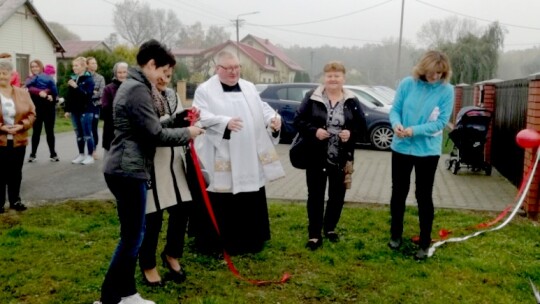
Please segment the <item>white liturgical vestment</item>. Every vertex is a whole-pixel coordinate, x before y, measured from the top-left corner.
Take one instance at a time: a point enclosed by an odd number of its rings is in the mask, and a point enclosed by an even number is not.
[[[279,142],[279,138],[272,138],[271,131],[267,128],[272,118],[276,116],[276,112],[262,102],[253,84],[240,79],[239,84],[242,92],[224,92],[223,88],[216,74],[206,82],[200,85],[195,94],[193,105],[200,109],[200,125],[207,129],[205,134],[196,138],[196,149],[203,166],[207,171],[210,177],[210,182],[207,191],[228,193],[253,192],[258,191],[267,182],[283,177],[285,174],[278,157],[274,144]],[[236,132],[230,132],[230,139],[223,139],[230,118],[241,118],[243,126],[241,130]]]

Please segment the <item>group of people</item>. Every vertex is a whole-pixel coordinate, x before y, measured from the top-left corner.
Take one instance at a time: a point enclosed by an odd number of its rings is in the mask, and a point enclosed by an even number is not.
[[[0,198],[0,213],[4,213],[5,200],[7,191],[10,209],[23,212],[27,208],[20,198],[20,192],[22,177],[22,169],[28,143],[28,129],[34,128],[31,141],[32,149],[28,160],[33,163],[36,159],[35,155],[39,144],[42,127],[45,126],[51,161],[59,160],[54,148],[54,141],[55,103],[58,93],[53,76],[55,72],[54,66],[50,65],[44,66],[40,60],[35,59],[30,62],[30,76],[21,84],[20,76],[14,68],[11,59],[11,55],[3,52],[0,56],[0,88],[1,92],[0,131],[0,165],[2,169],[0,175],[0,190],[2,194]]]
[[[22,169],[28,141],[28,129],[33,128],[31,139],[31,150],[27,162],[32,163],[37,161],[36,153],[40,142],[42,130],[44,125],[51,163],[60,161],[55,148],[55,138],[54,129],[56,117],[56,106],[58,99],[58,91],[56,82],[53,76],[56,72],[54,66],[49,64],[45,65],[38,59],[31,60],[29,66],[30,74],[26,80],[21,83],[19,74],[13,67],[10,53],[1,53],[0,58],[6,79],[1,84],[4,91],[2,95],[2,110],[0,114],[2,129],[0,135],[0,147],[2,155],[0,161],[3,169],[0,178],[0,190],[5,195],[0,195],[0,213],[4,212],[6,187],[11,210],[23,211],[27,209],[20,197],[20,189],[22,178]],[[79,57],[73,61],[73,74],[68,83],[69,87],[66,99],[66,117],[71,117],[80,154],[71,162],[78,164],[92,164],[97,157],[95,146],[98,142],[98,122],[101,109],[101,100],[105,85],[104,77],[96,72],[98,66],[95,58],[91,57],[87,58]],[[21,104],[27,103],[30,97],[31,108],[20,108]],[[84,156],[84,146],[86,142],[88,147],[88,154]],[[18,125],[22,125],[23,129],[19,129]],[[10,149],[1,149],[6,146]],[[127,63],[125,68],[127,72]]]
[[[158,41],[152,39],[142,44],[137,55],[137,67],[129,67],[124,61],[115,64],[113,83],[97,86],[91,66],[83,57],[73,61],[74,76],[69,82],[70,90],[66,103],[66,112],[71,116],[76,132],[80,155],[73,161],[90,163],[97,140],[93,136],[93,121],[99,114],[94,107],[99,107],[105,122],[103,136],[105,181],[116,199],[120,228],[120,240],[115,250],[102,286],[100,303],[155,303],[141,297],[136,288],[135,273],[138,262],[144,282],[151,286],[162,286],[164,281],[157,268],[156,253],[165,209],[169,214],[166,243],[159,257],[168,271],[165,278],[180,283],[187,277],[179,260],[182,256],[189,215],[190,229],[196,248],[204,252],[227,251],[230,255],[260,252],[271,237],[265,184],[285,175],[274,146],[278,143],[281,125],[280,115],[261,100],[253,84],[240,78],[241,66],[236,55],[228,51],[220,51],[216,57],[215,75],[198,87],[191,108],[184,110],[175,92],[168,88],[176,61],[170,51]],[[410,76],[400,81],[390,116],[394,134],[392,145],[392,178],[390,249],[398,250],[402,244],[405,200],[409,191],[411,172],[415,170],[420,229],[419,249],[414,259],[427,259],[434,216],[432,192],[436,168],[441,153],[442,132],[450,117],[453,106],[453,89],[449,83],[451,68],[447,55],[437,51],[429,51],[423,55]],[[341,62],[333,61],[325,65],[322,84],[305,95],[295,118],[295,125],[309,146],[309,164],[306,169],[308,234],[306,248],[317,251],[323,244],[323,237],[332,243],[340,241],[338,224],[343,208],[350,166],[354,163],[355,142],[367,132],[362,106],[353,93],[345,88],[346,68]],[[2,168],[22,166],[27,141],[26,132],[36,120],[36,111],[56,96],[56,90],[48,87],[44,76],[31,81],[37,89],[20,89],[10,84],[13,68],[10,62],[0,60],[0,160]],[[0,189],[8,188],[9,205],[15,209],[20,201],[15,176],[6,177],[6,170],[0,172]],[[207,174],[204,183],[194,183],[193,162],[199,162]],[[203,206],[201,191],[207,191],[211,213]],[[42,63],[34,61],[33,74],[41,75]],[[199,159],[186,147],[192,140]],[[328,186],[328,199],[325,205],[325,193]],[[51,149],[51,160],[57,154]]]
[[[398,86],[390,116],[394,136],[391,147],[392,153],[392,192],[390,204],[391,214],[390,240],[387,246],[396,251],[402,244],[402,239],[406,198],[409,192],[411,173],[414,167],[416,184],[415,191],[418,205],[420,229],[419,248],[414,258],[418,260],[426,259],[431,241],[432,226],[434,218],[434,209],[432,196],[435,173],[442,148],[442,132],[449,120],[453,109],[454,95],[453,87],[449,83],[451,76],[451,66],[448,58],[444,53],[437,51],[427,51],[413,69],[412,75],[403,79]],[[345,81],[345,67],[338,62],[330,62],[324,68],[323,85],[307,93],[298,110],[294,123],[299,133],[307,143],[310,154],[305,156],[310,160],[306,170],[306,179],[308,191],[307,210],[309,223],[307,248],[315,250],[322,246],[323,234],[331,242],[338,242],[339,236],[335,229],[341,214],[344,201],[349,163],[354,161],[354,143],[359,136],[365,136],[365,121],[359,102],[351,91],[343,88]],[[325,206],[324,201],[327,182],[328,184],[328,199]]]

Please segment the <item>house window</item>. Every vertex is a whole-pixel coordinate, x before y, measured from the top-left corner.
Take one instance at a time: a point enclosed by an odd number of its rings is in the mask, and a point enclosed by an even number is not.
[[[21,80],[21,84],[24,83],[25,79],[29,76],[29,55],[21,54],[16,54],[16,69],[19,75]]]

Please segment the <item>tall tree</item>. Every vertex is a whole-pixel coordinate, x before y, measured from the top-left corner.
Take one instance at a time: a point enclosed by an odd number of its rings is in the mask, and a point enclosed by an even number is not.
[[[80,36],[79,36],[68,29],[68,28],[61,24],[56,22],[47,22],[47,24],[51,29],[54,34],[60,41],[64,41],[75,40],[79,41],[81,40]]]
[[[141,3],[137,0],[124,0],[123,2],[115,4],[114,17],[114,22],[115,28],[119,35],[133,45],[138,46],[153,36],[154,32],[154,21],[149,4],[145,3]]]
[[[496,75],[498,64],[499,54],[502,48],[504,40],[504,30],[497,21],[490,24],[481,36],[476,36],[470,33],[457,39],[454,43],[449,42],[441,45],[441,50],[445,52],[449,57],[452,65],[453,74],[452,79],[452,83],[466,83],[471,84],[479,81],[491,79]]]
[[[204,47],[211,47],[217,45],[226,41],[230,39],[230,33],[225,31],[225,28],[223,27],[212,25],[207,30],[204,42]]]
[[[134,46],[138,46],[148,39],[154,38],[165,44],[172,46],[174,41],[183,26],[173,10],[152,9],[148,3],[143,3],[137,0],[125,0],[115,5],[114,16],[114,22],[115,28],[119,35]]]
[[[183,48],[190,48],[195,49],[200,48],[204,48],[205,35],[204,30],[200,22],[196,22],[196,23],[190,26],[184,26],[179,33],[176,45]]]
[[[161,42],[169,46],[174,45],[176,37],[182,28],[182,24],[175,13],[171,10],[157,9],[152,12],[154,16],[155,29],[154,36],[157,39]]]
[[[482,34],[482,30],[474,20],[460,18],[453,16],[445,19],[439,20],[432,19],[422,25],[417,34],[418,41],[429,48],[440,48],[440,46],[446,43],[454,43],[460,38],[471,34],[478,36]]]

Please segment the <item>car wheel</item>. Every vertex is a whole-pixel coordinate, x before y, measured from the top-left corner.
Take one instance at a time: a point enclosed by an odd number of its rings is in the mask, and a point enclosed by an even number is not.
[[[370,136],[370,141],[373,147],[374,147],[379,150],[387,150],[389,149],[392,142],[393,134],[393,130],[389,127],[391,126],[381,125],[383,126],[378,126],[373,129]]]

